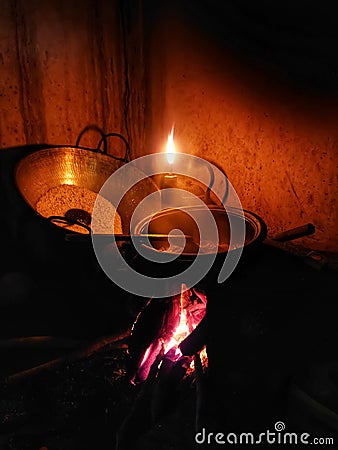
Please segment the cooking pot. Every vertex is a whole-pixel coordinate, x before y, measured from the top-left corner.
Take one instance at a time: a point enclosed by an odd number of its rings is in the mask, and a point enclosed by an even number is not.
[[[24,237],[23,241],[27,244],[29,252],[35,258],[36,262],[44,263],[49,262],[63,263],[70,258],[77,264],[77,259],[75,254],[80,253],[78,247],[74,253],[74,248],[65,243],[65,234],[71,231],[77,234],[90,232],[90,213],[74,206],[65,214],[54,214],[51,206],[50,214],[43,214],[37,210],[38,201],[47,193],[54,189],[65,185],[71,187],[81,188],[94,194],[98,194],[102,186],[113,173],[129,161],[130,150],[127,140],[118,133],[110,133],[106,134],[99,128],[95,126],[87,126],[80,134],[74,146],[68,145],[57,145],[32,151],[19,159],[15,164],[14,173],[14,179],[16,187],[28,210],[20,224]],[[127,191],[117,208],[121,221],[122,231],[129,231],[131,217],[136,206],[141,202],[143,198],[159,189],[151,178],[145,178]],[[123,141],[126,148],[124,157],[120,158],[107,153],[107,138],[112,136]],[[96,149],[80,146],[80,140],[85,133],[91,130],[96,131],[102,136]],[[137,171],[136,167],[130,169]]]
[[[260,216],[253,212],[232,207],[223,208],[209,203],[208,208],[195,206],[180,208],[170,208],[144,218],[131,230],[132,234],[120,235],[96,235],[109,252],[111,240],[126,241],[124,256],[128,263],[138,272],[147,276],[158,277],[174,276],[181,273],[191,265],[197,256],[207,261],[214,256],[214,260],[205,279],[209,281],[215,281],[226,258],[229,253],[240,254],[240,265],[244,266],[249,262],[253,263],[258,255],[262,242],[282,248],[282,242],[291,240],[314,233],[315,229],[311,223],[280,233],[273,238],[267,238],[268,231],[265,222]],[[215,222],[218,234],[217,241],[201,241],[199,227],[208,234],[210,212]],[[91,242],[90,235],[68,235],[68,240],[72,242]],[[183,250],[174,244],[183,242],[177,240],[180,234],[174,231],[174,239],[170,239],[173,230],[180,230],[186,239]],[[169,261],[165,262],[154,259],[154,255],[167,255],[175,257]],[[132,239],[136,238],[137,252],[133,248]]]
[[[147,217],[138,224],[133,231],[138,236],[149,232],[149,236],[161,233],[168,234],[175,229],[179,229],[187,238],[183,250],[176,249],[175,245],[171,247],[169,241],[149,238],[150,245],[143,242],[144,251],[143,255],[136,264],[137,269],[146,274],[152,274],[152,276],[172,276],[182,272],[195,260],[200,249],[199,257],[209,258],[215,254],[215,260],[205,279],[209,281],[215,281],[228,254],[241,251],[239,263],[242,268],[255,262],[263,243],[285,251],[284,242],[311,235],[315,232],[315,226],[310,223],[282,232],[275,236],[269,238],[267,225],[261,217],[251,211],[229,207],[225,208],[210,204],[208,208],[216,223],[218,234],[218,242],[201,242],[198,226],[205,227],[208,231],[208,212],[205,208],[187,207],[183,210],[177,209],[168,209],[160,212],[151,217]],[[157,264],[147,261],[152,259],[155,253],[166,253],[174,255],[178,251],[176,260],[163,264]],[[198,219],[197,222],[189,215],[193,212]]]
[[[154,234],[168,234],[174,229],[178,229],[185,235],[191,238],[186,240],[184,250],[180,252],[181,256],[189,259],[195,256],[200,249],[204,254],[219,253],[226,253],[232,250],[251,245],[262,241],[266,238],[267,232],[267,228],[263,220],[257,215],[249,211],[232,208],[225,208],[212,205],[208,205],[207,209],[196,206],[186,207],[182,209],[169,208],[141,221],[135,228],[135,234],[142,234],[147,233]],[[209,211],[215,221],[218,233],[218,242],[201,242],[199,227],[208,228]],[[175,248],[170,247],[169,241],[149,240],[153,245],[148,247],[150,251],[170,252],[175,254]],[[244,242],[234,242],[230,243],[231,232],[231,228],[237,229],[243,225],[244,220]]]
[[[50,208],[51,214],[43,214],[37,208],[38,200],[49,191],[60,186],[72,186],[82,188],[97,194],[110,175],[128,161],[129,150],[127,146],[125,158],[118,158],[106,153],[106,145],[103,152],[100,151],[101,142],[106,142],[107,136],[117,136],[128,142],[118,133],[103,134],[97,149],[91,149],[79,146],[79,138],[75,146],[57,146],[36,151],[20,159],[15,168],[15,180],[17,188],[26,202],[41,219],[50,221],[54,225],[64,230],[70,230],[81,233],[85,232],[90,224],[90,216],[88,220],[88,211],[81,211],[81,208],[72,208],[72,214],[59,217],[52,213],[53,207]],[[156,185],[151,178],[146,178],[129,189],[118,206],[117,210],[121,218],[123,232],[129,230],[130,220],[136,206],[148,195],[158,189]],[[86,130],[91,129],[86,126]]]
[[[267,237],[267,227],[263,219],[253,212],[246,210],[242,211],[236,208],[225,208],[210,204],[207,209],[194,206],[178,209],[172,208],[164,210],[151,217],[144,218],[135,228],[134,233],[138,235],[149,233],[150,236],[161,233],[168,234],[175,229],[180,230],[187,237],[183,250],[174,245],[171,246],[168,240],[160,240],[149,238],[150,245],[143,242],[142,256],[137,268],[145,274],[150,273],[154,276],[173,276],[188,268],[197,256],[209,261],[211,256],[215,256],[212,268],[216,270],[210,270],[208,277],[213,277],[219,270],[229,252],[237,252],[241,251],[245,254],[252,254]],[[218,234],[217,243],[210,240],[200,240],[200,230],[208,235],[208,230],[210,217],[208,213],[211,213],[216,225]],[[177,251],[177,258],[167,263],[158,264],[146,261],[152,261],[155,254],[166,254],[174,256]]]

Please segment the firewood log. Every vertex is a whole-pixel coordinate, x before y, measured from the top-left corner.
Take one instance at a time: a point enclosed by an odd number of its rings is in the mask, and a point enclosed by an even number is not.
[[[19,383],[39,374],[46,371],[55,370],[58,368],[70,363],[76,361],[86,358],[101,350],[106,346],[116,349],[128,348],[129,331],[120,334],[106,337],[102,337],[90,345],[88,345],[58,358],[51,360],[39,365],[17,373],[8,376],[1,380],[0,381],[0,386],[14,385],[15,383]]]
[[[145,381],[151,365],[156,358],[162,342],[170,338],[179,323],[181,307],[180,304],[180,295],[168,298],[150,299],[149,301],[137,317],[133,325],[131,336],[129,342],[129,359],[127,367],[127,376],[135,383]],[[145,361],[145,356],[147,356],[148,361]],[[140,365],[143,359],[144,365]]]
[[[196,327],[180,344],[179,347],[183,355],[192,356],[199,352],[203,348],[206,343],[207,331],[207,316],[204,316],[200,323]]]
[[[162,348],[151,367],[147,378],[145,382],[139,386],[140,388],[128,415],[124,419],[116,435],[116,443],[115,450],[128,450],[133,448],[133,444],[136,440],[150,429],[152,421],[151,416],[151,399],[156,378],[158,371],[158,367],[163,357],[163,348]]]
[[[172,359],[170,352],[174,353],[174,349],[172,349],[163,358],[153,390],[151,411],[152,413],[152,420],[153,424],[161,420],[163,416],[171,412],[175,405],[177,399],[178,387],[179,383],[185,375],[187,370],[190,365],[192,358],[187,356],[181,356],[178,360]]]

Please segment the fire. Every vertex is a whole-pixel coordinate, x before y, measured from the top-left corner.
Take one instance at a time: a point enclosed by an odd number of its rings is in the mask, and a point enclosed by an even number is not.
[[[181,307],[180,312],[180,320],[170,339],[164,343],[164,353],[173,361],[177,361],[182,355],[179,345],[196,327],[200,322],[205,314],[206,298],[204,295],[200,293],[196,296],[198,301],[195,307],[191,300],[191,291],[182,283],[180,298],[180,303]],[[190,367],[193,368],[193,360]]]
[[[194,364],[193,357],[183,354],[180,348],[183,343],[201,322],[206,313],[206,307],[207,299],[205,294],[193,288],[189,290],[186,285],[182,284],[181,292],[176,296],[172,297],[167,309],[159,323],[161,323],[160,329],[156,337],[144,351],[137,364],[137,368],[130,380],[134,384],[147,380],[151,367],[155,367],[156,360],[162,353],[162,358],[157,368],[160,368],[164,360],[168,364],[187,364],[187,372],[194,371]],[[207,357],[205,347],[199,351],[203,366],[207,366]]]
[[[174,163],[175,155],[174,133],[174,127],[173,125],[170,133],[171,134],[169,134],[167,143],[166,152],[168,162],[171,166]]]
[[[164,343],[164,353],[167,354],[171,351],[171,355],[175,357],[176,361],[182,354],[179,348],[179,344],[188,336],[191,331],[195,328],[192,323],[189,323],[187,315],[187,311],[184,307],[184,296],[186,292],[186,286],[182,285],[181,289],[180,300],[180,316],[179,323],[170,339]],[[172,350],[175,349],[175,351]]]
[[[164,353],[167,354],[170,350],[172,355],[171,359],[177,360],[182,354],[178,346],[189,334],[190,332],[188,324],[186,312],[185,310],[182,310],[180,316],[180,320],[179,324],[175,330],[172,337],[170,338],[168,342],[164,343]]]

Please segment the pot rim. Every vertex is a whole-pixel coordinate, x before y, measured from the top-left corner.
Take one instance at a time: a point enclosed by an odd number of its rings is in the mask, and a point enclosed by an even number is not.
[[[243,249],[255,244],[259,243],[265,240],[267,236],[267,227],[263,219],[258,215],[249,210],[232,207],[223,208],[216,205],[207,205],[210,210],[219,213],[236,215],[240,217],[244,216],[244,220],[251,224],[255,232],[254,237],[247,242],[246,241],[242,247],[239,247]],[[168,208],[164,210],[143,219],[136,225],[134,230],[135,234],[143,234],[142,230],[146,225],[150,223],[151,219],[155,217],[161,217],[181,208]],[[159,250],[146,244],[141,245],[151,252],[164,253],[175,255],[185,258],[185,257],[189,258],[196,257],[198,253],[186,252],[178,253]],[[229,252],[238,250],[238,247],[231,249],[223,247],[216,252],[205,252],[204,255],[210,255],[214,254],[219,255],[224,255]],[[189,211],[202,209],[198,206],[185,206],[182,210],[189,210]],[[203,256],[203,253],[199,255]]]

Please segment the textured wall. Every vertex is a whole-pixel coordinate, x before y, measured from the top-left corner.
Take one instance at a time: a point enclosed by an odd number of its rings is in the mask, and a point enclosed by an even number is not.
[[[225,35],[210,29],[210,15],[191,21],[192,5],[188,15],[182,10],[174,16],[158,14],[154,28],[155,39],[152,48],[152,118],[148,149],[161,149],[173,123],[175,123],[175,140],[180,150],[201,156],[222,166],[238,193],[244,207],[257,213],[266,221],[271,235],[278,232],[310,222],[316,226],[316,235],[294,242],[316,249],[338,251],[338,205],[337,201],[338,127],[338,103],[337,92],[332,93],[338,84],[337,71],[330,80],[327,75],[332,68],[332,61],[336,64],[335,38],[331,47],[327,46],[325,40],[307,39],[306,33],[300,29],[301,42],[289,29],[289,43],[277,33],[278,40],[271,30],[256,30],[251,19],[251,29],[247,26],[246,41],[231,20],[235,18],[224,14],[224,28],[231,24],[236,31]],[[238,52],[239,45],[224,45],[224,42],[241,43],[242,51]],[[279,62],[269,66],[269,57]],[[262,52],[270,47],[267,56]],[[237,18],[239,24],[243,27],[242,20]]]
[[[138,2],[111,0],[30,0],[2,0],[0,20],[0,66],[1,74],[0,97],[0,144],[2,148],[25,144],[49,143],[54,144],[74,144],[81,130],[89,124],[95,124],[107,132],[119,132],[126,136],[131,144],[140,145],[144,136],[144,84],[142,53],[142,17],[138,12]],[[88,132],[80,144],[95,146],[100,136]],[[114,152],[122,151],[123,147],[111,142]],[[129,83],[129,78],[135,78],[133,84]]]
[[[252,6],[250,1],[190,0],[172,1],[136,0],[2,0],[0,22],[0,148],[28,144],[74,144],[80,131],[89,124],[95,124],[107,131],[118,131],[128,138],[135,156],[162,150],[174,122],[176,143],[182,151],[202,156],[221,165],[239,194],[244,207],[260,214],[267,223],[271,234],[312,221],[316,227],[315,235],[299,242],[312,248],[338,251],[337,217],[338,77],[338,32],[330,9],[314,7],[308,2],[278,2],[273,6],[266,0]],[[87,135],[81,143],[85,145],[96,145],[96,135]],[[112,144],[111,152],[117,153],[116,147]]]

